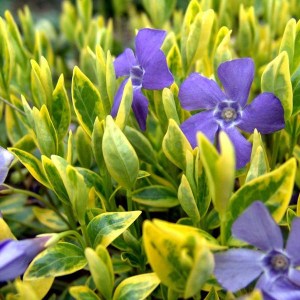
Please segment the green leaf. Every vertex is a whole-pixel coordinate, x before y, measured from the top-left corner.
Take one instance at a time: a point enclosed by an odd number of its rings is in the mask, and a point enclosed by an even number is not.
[[[128,126],[126,126],[124,130],[124,133],[128,140],[134,148],[139,158],[140,159],[150,164],[156,165],[157,161],[156,156],[155,157],[155,152],[150,142],[141,132],[141,131]]]
[[[43,170],[43,167],[40,161],[33,155],[32,154],[22,150],[15,148],[8,148],[8,150],[12,152],[20,161],[26,168],[35,179],[45,186],[51,189],[51,187]]]
[[[58,150],[58,144],[57,135],[46,106],[42,105],[40,112],[35,106],[32,111],[32,114],[34,122],[34,129],[36,136],[39,148],[41,151],[41,153],[49,157],[53,154],[57,154]]]
[[[79,270],[83,269],[87,263],[83,250],[77,246],[73,244],[65,242],[59,242],[59,243],[47,249],[39,254],[31,263],[26,271],[25,275],[24,275],[26,279],[31,279],[49,277],[53,277],[62,276],[74,273]]]
[[[127,122],[131,109],[133,98],[133,89],[132,85],[131,80],[128,80],[124,88],[120,104],[115,121],[116,125],[118,125],[122,130],[126,126]]]
[[[162,96],[163,104],[166,115],[168,119],[172,119],[178,124],[180,124],[180,122],[175,103],[173,94],[171,90],[167,88],[164,88],[163,91]]]
[[[289,65],[289,60],[287,52],[283,51],[272,61],[267,65],[262,75],[261,81],[262,91],[266,92],[273,92],[280,100],[284,109],[284,114],[285,120],[288,120],[292,113],[293,109],[293,94],[290,74]]]
[[[198,142],[200,150],[200,157],[202,162],[208,179],[208,183],[214,206],[220,215],[220,217],[224,217],[227,211],[229,203],[229,199],[232,193],[234,185],[235,173],[235,161],[234,148],[228,137],[225,132],[221,132],[219,136],[221,154],[219,154],[215,148],[205,136],[201,133],[198,134]]]
[[[205,240],[198,234],[196,229],[192,227],[182,225],[174,224],[159,220],[155,220],[152,222],[146,220],[143,226],[143,240],[147,257],[152,268],[164,285],[175,291],[183,294],[185,299],[191,297],[198,293],[206,281],[212,274],[214,266],[213,255],[209,250]]]
[[[138,175],[139,169],[139,162],[138,158],[134,149],[118,126],[114,122],[111,116],[107,116],[105,129],[103,137],[102,148],[104,158],[108,171],[113,178],[122,186],[130,190],[134,185]]]
[[[113,288],[114,282],[114,276],[112,262],[109,253],[105,247],[99,245],[95,251],[90,248],[85,248],[85,255],[89,265],[93,280],[96,286],[99,291],[104,297],[104,299],[111,299],[112,295]]]
[[[101,214],[93,218],[89,223],[87,227],[87,231],[91,242],[94,248],[99,244],[106,247],[120,235],[138,218],[141,213],[140,211],[131,211],[129,212],[110,212]]]
[[[92,15],[93,4],[91,0],[79,0],[75,3],[77,4],[77,9],[80,19],[81,23],[82,22],[84,30],[87,31],[89,31],[88,30]]]
[[[53,123],[57,133],[58,139],[60,141],[66,136],[70,124],[71,118],[71,114],[69,101],[68,96],[66,90],[64,86],[64,79],[63,75],[61,75],[53,92],[52,98],[51,111],[51,115]]]
[[[89,287],[85,286],[73,286],[69,288],[69,292],[73,298],[74,297],[77,300],[100,300],[100,299]]]
[[[179,205],[179,201],[178,201],[176,192],[171,188],[165,186],[155,185],[150,185],[152,186],[148,186],[135,190],[132,194],[132,200],[143,205],[152,207],[167,208],[173,207]]]
[[[197,224],[200,220],[200,215],[194,196],[191,188],[186,176],[183,174],[182,176],[180,185],[178,189],[178,199],[180,203],[181,206],[186,213],[193,221],[193,222]]]
[[[126,299],[135,300],[142,300],[147,298],[155,289],[159,284],[160,280],[155,273],[148,273],[134,276],[127,278],[120,283],[117,287],[115,291],[113,296],[113,300],[128,300]]]
[[[296,160],[293,158],[282,164],[278,169],[254,179],[245,184],[236,192],[232,196],[230,200],[230,206],[228,219],[226,223],[227,234],[230,235],[230,229],[232,224],[237,218],[253,201],[260,200],[270,209],[275,220],[278,222],[282,219],[289,204],[292,195],[297,165],[296,164]]]
[[[52,230],[56,231],[57,232],[63,231],[68,229],[68,227],[58,216],[54,211],[49,209],[37,207],[33,207],[33,212],[35,216],[38,220],[39,222]]]
[[[170,119],[168,129],[164,137],[162,144],[162,148],[164,153],[169,160],[178,167],[185,171],[186,165],[186,151],[192,152],[192,148],[190,144],[178,125],[174,120]]]
[[[68,194],[65,187],[60,174],[52,160],[45,156],[42,156],[42,161],[43,169],[51,186],[52,190],[56,193],[58,197],[64,204],[68,205],[70,204]]]
[[[81,166],[87,168],[88,170],[91,166],[93,161],[93,155],[91,145],[91,140],[90,138],[82,128],[80,125],[77,129],[75,137],[76,147],[78,159],[80,163]]]
[[[72,85],[72,96],[74,109],[77,117],[80,124],[90,137],[93,130],[94,123],[97,116],[102,120],[104,117],[104,111],[99,92],[87,76],[82,73],[78,67],[75,67],[73,72]]]
[[[96,117],[92,134],[92,148],[95,160],[101,173],[103,172],[105,168],[103,155],[102,148],[102,142],[104,131],[104,121],[101,121],[97,118]]]

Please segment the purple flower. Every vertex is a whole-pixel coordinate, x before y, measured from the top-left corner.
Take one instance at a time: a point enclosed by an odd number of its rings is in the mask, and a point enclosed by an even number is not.
[[[300,271],[295,268],[300,265],[300,218],[295,218],[292,223],[290,234],[287,241],[285,249],[283,247],[283,238],[279,227],[272,218],[265,206],[261,202],[256,201],[235,221],[232,227],[232,232],[233,236],[250,244],[258,248],[260,250],[244,249],[231,249],[227,251],[215,254],[215,275],[217,279],[224,288],[233,292],[237,291],[245,287],[255,279],[259,277],[255,287],[261,289],[264,295],[264,299],[300,299]]]
[[[179,93],[179,97],[182,107],[187,110],[204,110],[191,117],[180,125],[182,130],[193,147],[197,145],[196,135],[197,131],[202,131],[213,144],[216,133],[222,129],[228,134],[235,147],[237,169],[245,166],[250,159],[251,149],[251,145],[235,127],[237,127],[247,132],[252,133],[255,128],[261,133],[266,134],[282,129],[284,126],[284,113],[283,108],[278,98],[277,99],[273,93],[265,92],[259,95],[248,105],[246,105],[250,89],[254,76],[254,64],[251,58],[243,58],[222,63],[218,68],[218,76],[224,88],[224,93],[220,88],[215,81],[211,80],[196,73],[191,74],[181,85]]]
[[[0,282],[3,282],[15,279],[18,276],[22,275],[28,266],[35,256],[45,248],[45,244],[50,237],[37,237],[37,238],[21,240],[21,241],[14,240],[8,239],[0,242]]]
[[[132,108],[139,125],[142,130],[146,130],[146,119],[148,112],[148,100],[143,94],[141,90],[143,88],[151,90],[159,90],[169,86],[173,83],[174,79],[168,68],[165,55],[160,48],[166,36],[166,31],[145,28],[139,31],[135,40],[136,54],[135,56],[132,50],[127,48],[124,52],[115,59],[114,66],[117,77],[125,76],[127,77],[121,84],[115,96],[115,97],[111,113],[114,118],[117,114],[125,85],[130,77],[133,87],[133,99]]]
[[[5,149],[1,147],[0,148],[0,185],[3,184],[7,176],[9,168],[15,156]]]

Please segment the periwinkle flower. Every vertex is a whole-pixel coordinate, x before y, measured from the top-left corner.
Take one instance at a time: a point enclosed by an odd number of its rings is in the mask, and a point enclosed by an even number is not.
[[[136,56],[131,49],[127,48],[124,52],[115,59],[114,64],[116,75],[118,77],[126,76],[126,78],[121,84],[115,96],[111,114],[114,118],[116,116],[119,108],[124,88],[129,78],[131,79],[133,87],[133,99],[132,108],[138,123],[142,130],[146,130],[146,120],[148,112],[148,101],[142,92],[141,88],[152,90],[160,90],[171,85],[173,83],[174,79],[167,65],[166,58],[163,52],[160,48],[166,36],[166,31],[160,30],[146,28],[138,31],[135,41]]]
[[[235,147],[237,169],[244,167],[250,159],[251,149],[251,144],[243,136],[236,127],[247,132],[252,133],[255,128],[264,135],[284,128],[284,112],[280,101],[273,93],[267,92],[262,93],[255,98],[249,105],[246,105],[251,85],[254,78],[254,64],[251,58],[241,58],[222,63],[218,68],[218,76],[223,86],[224,90],[223,92],[216,82],[196,73],[191,74],[181,85],[179,93],[179,98],[183,108],[190,111],[197,110],[202,110],[195,114],[181,124],[181,128],[193,148],[197,145],[196,135],[198,131],[202,131],[213,144],[216,134],[221,130],[226,131]]]
[[[9,169],[10,166],[14,158],[14,155],[2,147],[0,147],[0,185],[3,184],[7,176]]]
[[[38,253],[45,249],[45,243],[49,240],[50,236],[46,237],[36,237],[36,238],[20,240],[20,241],[10,239],[4,240],[0,242],[0,282],[12,280],[21,275],[22,275],[27,268],[29,264]]]
[[[256,201],[234,222],[232,229],[232,233],[234,237],[252,245],[260,250],[244,249],[233,249],[215,254],[215,275],[220,284],[226,289],[230,291],[235,292],[245,287],[254,280],[259,277],[255,287],[262,291],[265,299],[300,299],[300,270],[295,268],[300,265],[300,218],[295,218],[292,223],[291,230],[284,250],[283,243],[283,238],[279,227],[273,219],[262,202]]]

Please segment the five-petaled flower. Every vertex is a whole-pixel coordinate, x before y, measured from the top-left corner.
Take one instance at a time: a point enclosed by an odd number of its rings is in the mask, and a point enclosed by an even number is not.
[[[235,147],[236,157],[236,165],[238,169],[244,167],[250,159],[251,149],[251,145],[235,127],[250,133],[256,128],[260,133],[267,134],[284,128],[284,112],[280,100],[275,95],[269,92],[264,92],[259,95],[248,105],[246,105],[251,85],[254,78],[254,64],[251,58],[241,58],[222,63],[218,68],[218,76],[224,88],[224,93],[220,88],[215,81],[211,80],[196,73],[191,74],[181,85],[179,93],[179,98],[183,108],[190,111],[195,110],[204,110],[195,114],[181,124],[181,128],[192,146],[195,147],[197,143],[196,135],[198,131],[203,132],[213,144],[216,135],[218,131],[223,130],[228,134]]]
[[[300,245],[299,241],[300,233],[300,218],[295,218],[292,223],[291,230],[284,250],[283,245],[283,238],[279,227],[272,218],[267,209],[262,202],[254,201],[234,223],[232,227],[232,232],[233,236],[258,248],[260,250],[244,249],[231,249],[227,251],[215,254],[215,275],[217,279],[224,288],[233,292],[237,291],[245,287],[255,279],[259,277],[255,287],[262,291],[265,300],[288,299],[300,299],[300,270],[295,268],[300,265]]]
[[[114,66],[117,77],[125,76],[127,77],[121,84],[115,96],[111,114],[114,118],[116,116],[120,105],[124,88],[129,78],[131,79],[133,87],[133,97],[132,108],[139,125],[142,130],[146,130],[146,120],[148,112],[148,100],[143,94],[141,89],[143,88],[151,90],[160,90],[171,85],[174,80],[172,75],[167,65],[166,58],[163,52],[160,48],[166,36],[166,31],[146,28],[139,31],[135,39],[136,57],[132,50],[128,48],[114,60]]]
[[[2,147],[0,147],[0,185],[3,184],[7,176],[9,169],[10,166],[14,158],[14,155]]]
[[[26,239],[19,241],[10,239],[4,240],[0,242],[0,282],[3,282],[15,279],[17,277],[23,274],[29,264],[38,253],[45,249],[45,243],[49,240],[50,236],[40,237],[30,239]]]

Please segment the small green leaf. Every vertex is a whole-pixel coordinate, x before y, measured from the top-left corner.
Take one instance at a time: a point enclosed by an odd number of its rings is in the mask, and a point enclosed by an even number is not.
[[[88,135],[91,136],[93,129],[94,123],[97,116],[102,120],[104,117],[104,111],[99,92],[87,76],[82,73],[78,67],[75,67],[73,72],[72,85],[72,96],[74,109],[77,116],[79,122]]]
[[[89,287],[85,286],[73,286],[69,288],[69,293],[72,294],[70,295],[76,299],[74,300],[100,300],[100,299]]]
[[[99,244],[106,247],[121,234],[138,218],[141,213],[140,211],[131,211],[129,212],[114,212],[104,213],[97,216],[93,218],[90,222],[87,227],[87,231],[91,242],[94,248]]]
[[[173,207],[179,205],[179,202],[175,191],[171,188],[165,186],[155,185],[150,185],[152,186],[148,186],[135,190],[132,194],[132,200],[143,205],[153,207],[164,208],[168,208]]]
[[[84,268],[87,263],[83,250],[77,246],[73,244],[65,242],[59,242],[59,243],[47,249],[41,253],[32,261],[25,274],[25,278],[30,279],[49,277],[54,277],[67,275],[75,272]]]
[[[188,151],[192,152],[192,147],[183,133],[180,129],[178,125],[174,120],[170,119],[168,129],[164,137],[163,141],[162,146],[164,153],[169,160],[178,167],[182,169],[183,170],[185,170],[186,166],[186,151]]]
[[[128,300],[126,299],[135,300],[142,300],[147,298],[154,290],[159,284],[160,280],[155,273],[148,273],[134,276],[127,278],[120,283],[117,287],[115,291],[113,296],[113,300]]]
[[[293,110],[293,92],[292,88],[290,72],[289,67],[289,58],[287,52],[283,51],[272,61],[267,65],[262,75],[261,82],[262,90],[265,92],[273,92],[280,100],[284,109],[284,114],[285,120],[289,120]]]
[[[85,255],[89,265],[93,280],[96,286],[99,291],[104,297],[104,299],[111,299],[112,295],[113,288],[114,282],[114,276],[112,262],[109,253],[105,247],[99,245],[95,251],[90,248],[85,248]]]
[[[41,161],[37,159],[34,155],[25,151],[15,148],[8,148],[8,150],[12,152],[20,161],[27,169],[35,179],[45,186],[51,189],[51,187],[48,182],[47,178],[43,170],[43,167]]]
[[[139,169],[139,162],[138,158],[134,149],[118,126],[116,125],[111,116],[107,116],[106,121],[106,125],[103,137],[102,147],[104,159],[108,170],[112,177],[122,186],[130,190],[134,185],[138,175]]]
[[[75,137],[76,148],[77,152],[78,159],[80,163],[81,166],[86,168],[88,169],[91,167],[93,159],[93,155],[91,145],[91,140],[90,138],[82,128],[80,125],[77,129]]]

